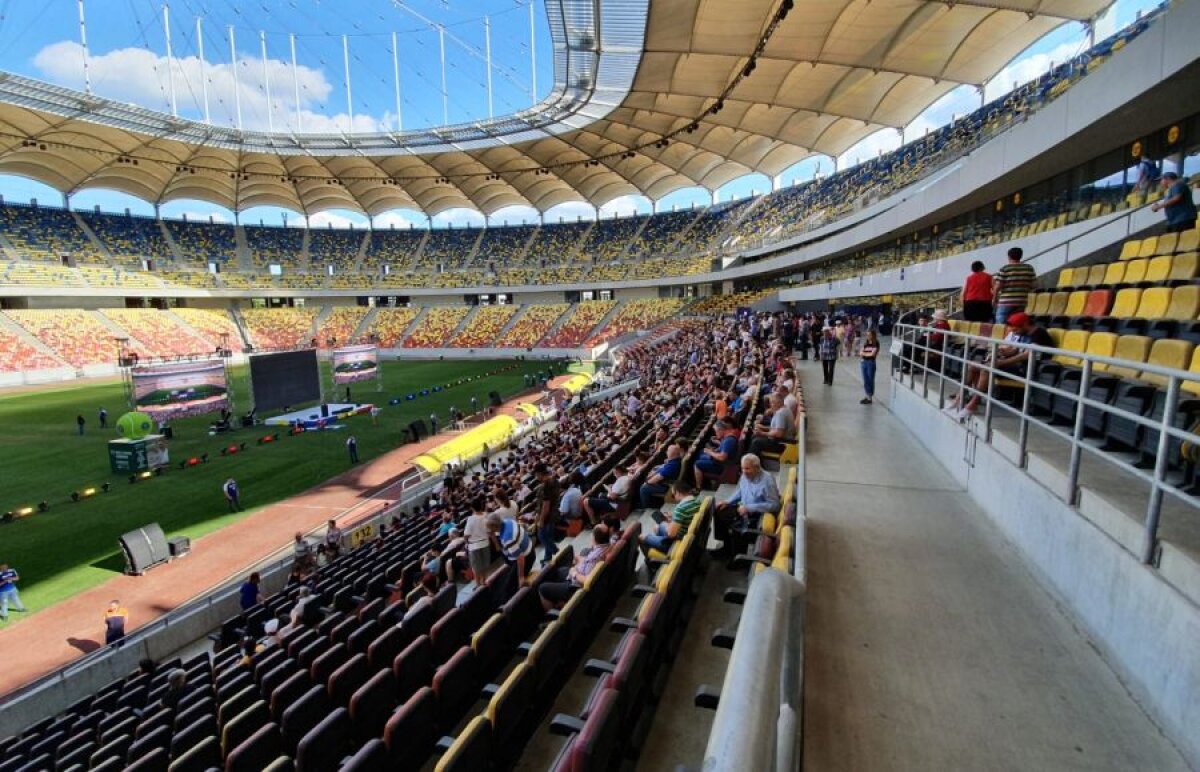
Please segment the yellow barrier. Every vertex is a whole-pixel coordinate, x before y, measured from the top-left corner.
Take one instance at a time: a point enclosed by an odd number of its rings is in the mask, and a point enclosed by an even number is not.
[[[519,403],[516,408],[530,416],[536,416],[540,412],[538,407],[530,403]]]
[[[492,450],[501,447],[513,436],[519,425],[512,416],[497,416],[470,430],[414,458],[412,462],[431,474],[438,474],[447,461],[457,458],[470,458],[480,453],[485,442]]]
[[[562,384],[561,388],[572,394],[578,393],[591,384],[593,380],[592,376],[584,373],[580,373],[573,376],[567,381]]]

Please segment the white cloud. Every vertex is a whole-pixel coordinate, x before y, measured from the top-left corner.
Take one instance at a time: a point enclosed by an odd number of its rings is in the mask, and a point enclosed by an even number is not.
[[[583,221],[590,221],[595,219],[595,210],[589,203],[573,201],[557,205],[545,211],[544,215],[546,223],[557,223],[561,220],[565,223],[577,222],[581,217]]]
[[[875,158],[881,153],[889,152],[901,146],[901,133],[892,128],[884,128],[869,135],[845,151],[839,158],[839,168],[847,168],[860,162],[868,161]]]
[[[476,210],[462,208],[453,208],[440,213],[432,218],[435,227],[445,227],[462,228],[468,226],[479,228],[484,226],[485,222],[484,216]]]
[[[490,220],[494,225],[501,226],[507,221],[508,225],[517,226],[523,223],[536,225],[539,221],[539,211],[533,207],[524,205],[514,205],[499,209],[490,215]]]
[[[352,122],[346,113],[327,114],[318,110],[332,96],[333,88],[323,71],[302,65],[296,68],[294,81],[291,63],[268,58],[265,81],[262,60],[239,56],[236,75],[232,64],[208,62],[202,64],[197,56],[174,58],[171,67],[180,114],[203,118],[203,86],[206,82],[213,124],[236,125],[236,100],[240,99],[244,128],[266,131],[272,122],[276,130],[297,131],[297,120],[305,133],[372,132],[391,128],[392,116],[354,115]],[[95,94],[167,112],[170,108],[167,58],[144,48],[128,47],[89,57],[88,70]],[[81,90],[85,86],[82,47],[74,41],[60,41],[43,47],[32,59],[36,68],[49,81]],[[300,99],[297,105],[294,82],[299,81]],[[270,120],[268,116],[267,81],[270,87]]]
[[[600,218],[611,218],[615,215],[625,217],[650,211],[650,201],[644,196],[639,194],[620,196],[606,203],[600,207]]]
[[[1086,36],[1081,40],[1065,41],[1046,52],[1032,54],[1016,60],[1000,71],[985,87],[985,100],[990,101],[1007,93],[1016,87],[1040,76],[1048,71],[1051,67],[1062,63],[1081,53],[1086,47]]]
[[[227,216],[220,212],[212,212],[184,211],[177,214],[178,219],[186,219],[191,222],[209,222],[211,216],[211,221],[217,223],[227,223],[232,222]]]
[[[353,228],[361,230],[367,227],[367,219],[361,215],[347,214],[342,214],[332,211],[325,211],[309,216],[309,227],[325,229],[331,226],[336,229],[348,229]]]
[[[413,225],[419,228],[427,227],[425,217],[421,212],[410,210],[394,210],[377,215],[372,218],[372,227],[377,230],[384,230],[393,228],[397,230],[406,229]]]

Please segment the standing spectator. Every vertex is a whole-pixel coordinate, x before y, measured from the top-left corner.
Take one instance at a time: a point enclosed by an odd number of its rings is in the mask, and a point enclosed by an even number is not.
[[[476,396],[472,395],[470,399],[471,414],[473,415],[478,412],[478,401]]]
[[[227,503],[230,512],[238,512],[243,511],[240,502],[240,493],[237,482],[234,478],[228,478],[222,486],[223,493]]]
[[[464,528],[468,560],[474,579],[476,589],[481,589],[487,581],[491,563],[491,551],[490,536],[486,521],[485,500],[481,495],[471,501],[471,512],[466,521]]]
[[[294,544],[293,548],[294,564],[301,574],[306,575],[315,567],[315,563],[312,546],[302,532],[296,532],[294,536]]]
[[[260,588],[261,579],[259,572],[253,572],[240,587],[239,592],[239,596],[240,606],[243,611],[247,610],[262,602],[263,598]]]
[[[347,385],[345,388],[345,401],[352,404],[353,403],[351,390],[351,386]]]
[[[490,449],[488,443],[483,443],[482,447],[480,460],[481,466],[485,473],[490,471]]]
[[[351,465],[356,464],[360,461],[359,460],[357,444],[357,440],[355,435],[350,435],[346,441],[346,445]]]
[[[430,435],[436,435],[438,431],[438,419],[436,413],[431,413],[429,418],[430,420]]]
[[[105,644],[109,645],[124,639],[129,612],[121,605],[119,600],[112,600],[104,613],[105,635]]]
[[[838,342],[831,327],[827,326],[823,328],[817,348],[817,353],[822,365],[824,380],[824,385],[833,386],[836,362],[838,357]]]
[[[98,412],[99,428],[103,429],[107,429],[107,424],[108,412],[102,405]]]
[[[1033,291],[1036,283],[1036,273],[1032,266],[1023,261],[1023,251],[1019,246],[1008,249],[1006,265],[1001,268],[993,278],[993,304],[995,308],[995,323],[1004,324],[1010,315],[1023,311],[1027,304],[1029,294]]]
[[[1156,212],[1161,210],[1165,212],[1168,233],[1177,233],[1196,228],[1197,210],[1190,189],[1177,173],[1168,171],[1162,174],[1161,184],[1165,191],[1164,198],[1152,204],[1151,209]]]
[[[342,548],[344,534],[342,530],[338,527],[335,520],[331,519],[327,521],[327,527],[324,539],[324,545],[330,561],[337,557]]]
[[[535,476],[540,483],[540,498],[535,523],[537,537],[544,550],[542,565],[549,565],[557,551],[556,534],[559,510],[558,506],[561,497],[559,481],[545,464],[539,463],[534,469]]]
[[[866,337],[860,354],[861,358],[861,371],[865,395],[860,404],[872,404],[875,391],[875,382],[877,367],[877,357],[880,349],[877,333],[873,330],[866,332]]]
[[[371,417],[372,425],[378,425],[378,420],[381,413],[382,412],[380,407],[376,405],[372,405],[369,412]]]
[[[514,517],[504,517],[493,511],[487,518],[488,529],[495,546],[507,563],[514,566],[514,580],[517,587],[524,585],[529,563],[532,559],[534,552],[534,544],[525,528]]]
[[[21,602],[16,584],[19,580],[19,573],[7,564],[0,564],[0,621],[6,621],[8,617],[8,609],[11,602],[15,611],[25,613],[26,609]]]
[[[983,322],[991,322],[993,317],[992,297],[993,277],[985,271],[985,264],[981,261],[974,261],[971,265],[971,274],[966,278],[961,294],[964,319],[968,321]]]
[[[1140,158],[1138,166],[1138,179],[1136,183],[1135,190],[1140,191],[1149,191],[1161,177],[1161,172],[1158,166],[1147,156],[1143,154]]]
[[[76,419],[78,434],[81,436],[83,436],[85,432],[85,427],[86,421],[82,414],[78,414]]]

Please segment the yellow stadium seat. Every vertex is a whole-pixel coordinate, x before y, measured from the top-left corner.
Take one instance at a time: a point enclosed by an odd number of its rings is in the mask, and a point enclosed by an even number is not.
[[[1145,259],[1134,259],[1124,263],[1117,263],[1126,266],[1123,279],[1123,284],[1135,284],[1144,281],[1146,276],[1149,261]]]
[[[1060,288],[1064,288],[1073,286],[1075,269],[1069,268],[1065,268],[1060,272],[1056,286]]]
[[[979,336],[981,333],[981,329],[982,325],[978,322],[969,322],[967,325],[966,334],[974,336]]]
[[[1172,254],[1176,251],[1179,238],[1179,234],[1175,233],[1169,233],[1158,236],[1155,255],[1168,255]]]
[[[1157,252],[1158,237],[1154,236],[1150,236],[1142,241],[1138,252],[1137,257],[1143,257],[1148,258],[1160,253]]]
[[[1110,311],[1110,316],[1117,318],[1129,318],[1134,316],[1138,308],[1143,291],[1141,289],[1127,288],[1118,291],[1116,295],[1112,309]]]
[[[1055,292],[1052,296],[1049,306],[1046,313],[1051,316],[1059,316],[1064,314],[1070,294],[1066,292]]]
[[[1150,351],[1152,341],[1149,337],[1134,335],[1125,335],[1118,338],[1112,358],[1127,361],[1132,365],[1136,365],[1145,363]],[[1108,365],[1105,369],[1107,373],[1123,378],[1134,379],[1138,376],[1139,368],[1132,366]]]
[[[1174,288],[1171,292],[1169,304],[1163,317],[1170,320],[1195,320],[1200,312],[1200,285],[1191,284]]]
[[[1141,245],[1141,240],[1128,240],[1123,244],[1119,259],[1122,260],[1130,260],[1138,257]]]
[[[961,320],[953,319],[948,322],[950,326],[951,331],[957,333],[964,331],[965,323]]]
[[[1154,320],[1163,319],[1170,304],[1171,289],[1166,287],[1154,287],[1143,291],[1135,316],[1142,319]]]
[[[1147,270],[1145,281],[1152,283],[1160,283],[1166,281],[1170,274],[1173,258],[1165,256],[1161,256],[1150,259]]]
[[[1106,264],[1098,264],[1091,266],[1088,270],[1087,277],[1081,284],[1085,286],[1093,287],[1097,287],[1102,285],[1106,271]]]
[[[1085,290],[1079,290],[1070,293],[1064,312],[1065,315],[1073,317],[1081,315],[1086,305],[1089,291]]]
[[[1195,228],[1183,232],[1179,235],[1175,249],[1178,252],[1190,252],[1200,250],[1200,229]]]
[[[1066,331],[1061,328],[1051,328],[1047,330],[1047,332],[1053,342],[1053,348],[1062,348],[1063,340]]]
[[[1196,347],[1193,351],[1189,366],[1187,369],[1189,373],[1200,374],[1200,347]],[[1200,381],[1190,381],[1186,380],[1181,382],[1181,389],[1186,392],[1200,396]]]
[[[1200,276],[1200,257],[1197,252],[1188,252],[1175,255],[1171,260],[1171,268],[1166,280],[1173,281],[1190,281]]]
[[[1066,352],[1082,353],[1086,352],[1090,333],[1084,330],[1068,330],[1063,333],[1059,348]],[[1052,360],[1066,366],[1077,367],[1081,365],[1082,361],[1079,357],[1070,356],[1066,353],[1055,354]]]
[[[1035,316],[1042,316],[1046,314],[1046,310],[1049,306],[1051,294],[1046,292],[1032,294],[1029,309],[1029,313]]]
[[[1110,357],[1114,355],[1119,336],[1117,334],[1108,332],[1095,332],[1089,337],[1087,345],[1087,353],[1091,355]],[[1105,371],[1109,368],[1105,363],[1097,362],[1093,368],[1098,371]]]
[[[1101,286],[1114,286],[1123,284],[1125,280],[1125,276],[1129,262],[1116,261],[1107,265]]]
[[[1194,347],[1192,342],[1174,339],[1161,339],[1153,342],[1148,358],[1146,363],[1165,368],[1180,370],[1188,370],[1190,362],[1194,361]],[[1149,372],[1143,372],[1139,375],[1141,380],[1163,387],[1167,385],[1168,379],[1164,376]],[[1186,380],[1180,386],[1186,385]]]

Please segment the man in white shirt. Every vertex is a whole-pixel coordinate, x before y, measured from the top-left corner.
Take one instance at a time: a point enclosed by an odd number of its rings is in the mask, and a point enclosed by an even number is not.
[[[607,493],[602,496],[594,496],[583,499],[583,510],[589,521],[593,525],[601,518],[616,511],[629,492],[633,478],[624,462],[618,464],[613,468],[614,481],[607,488]]]
[[[750,448],[751,452],[760,456],[765,452],[778,453],[782,451],[785,443],[794,439],[795,425],[792,413],[785,407],[783,396],[778,393],[772,393],[769,397],[769,406],[772,412],[769,425],[765,430],[760,423],[756,425],[754,436]]]

